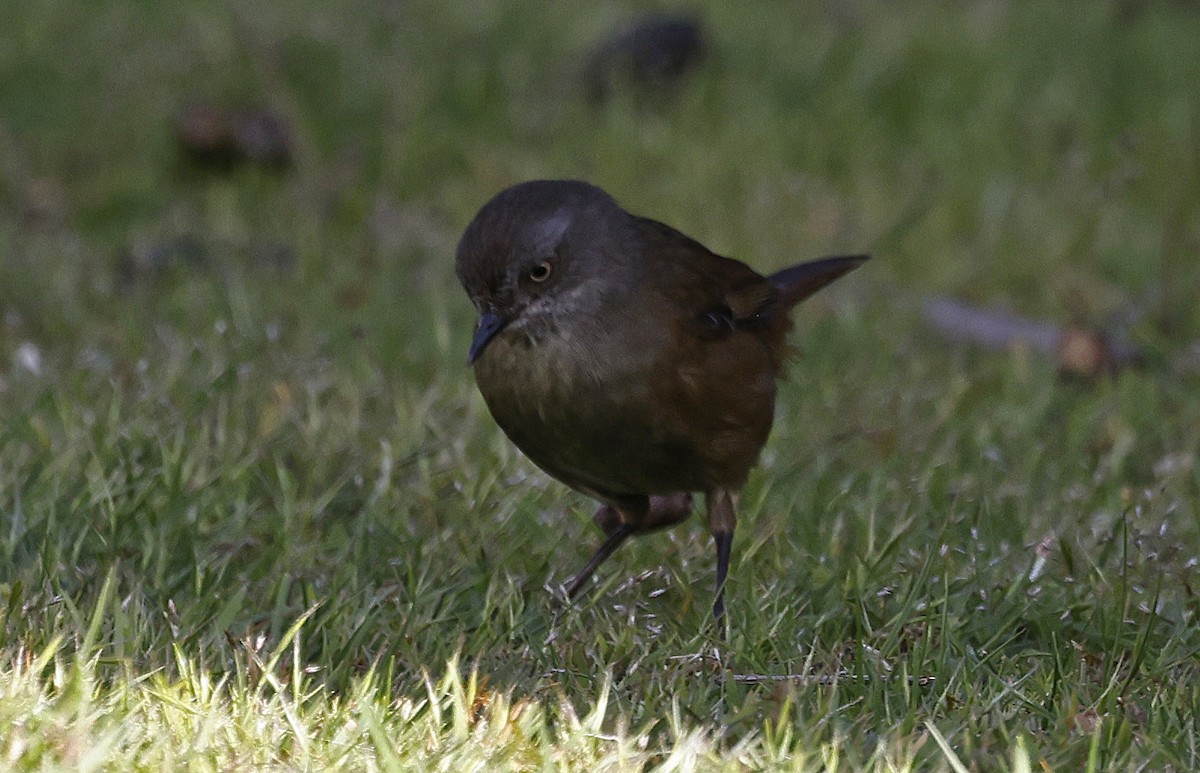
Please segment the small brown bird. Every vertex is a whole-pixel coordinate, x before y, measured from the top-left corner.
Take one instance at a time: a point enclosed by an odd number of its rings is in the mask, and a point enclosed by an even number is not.
[[[571,598],[626,538],[679,523],[691,514],[691,492],[703,492],[718,557],[714,611],[720,632],[724,633],[724,588],[735,526],[737,497],[768,436],[773,420],[776,385],[788,353],[789,308],[866,260],[866,256],[834,257],[789,267],[765,278],[739,261],[719,256],[665,224],[626,212],[603,190],[580,181],[530,181],[501,191],[478,212],[457,246],[456,273],[480,314],[469,354],[479,389],[499,426],[524,453],[547,473],[602,503],[593,519],[608,537],[566,589]]]

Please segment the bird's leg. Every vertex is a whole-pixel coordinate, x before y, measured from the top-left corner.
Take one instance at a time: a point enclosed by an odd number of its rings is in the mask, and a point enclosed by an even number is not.
[[[649,508],[642,520],[636,526],[636,534],[643,534],[672,526],[687,519],[692,511],[692,498],[689,492],[666,495],[650,495],[649,500]],[[593,516],[593,521],[607,535],[611,535],[623,522],[620,511],[611,504],[602,504]]]
[[[724,588],[728,572],[733,537],[736,524],[736,505],[737,495],[726,489],[715,489],[706,493],[706,503],[709,520],[709,526],[715,543],[717,558],[716,591],[713,607],[713,615],[721,638],[725,638],[726,634]]]
[[[573,577],[566,587],[567,597],[572,599],[576,596],[584,584],[589,580],[596,570],[619,546],[628,537],[634,533],[634,527],[629,524],[621,523],[613,531],[609,532],[608,537],[594,553],[579,573]]]
[[[630,497],[614,503],[607,503],[601,506],[593,518],[605,531],[607,538],[593,554],[580,572],[573,577],[566,587],[567,597],[573,599],[598,568],[630,535],[637,533],[649,510],[650,505],[649,497]]]

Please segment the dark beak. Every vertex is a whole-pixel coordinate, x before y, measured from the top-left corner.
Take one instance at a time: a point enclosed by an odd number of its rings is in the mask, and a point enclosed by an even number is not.
[[[508,323],[508,319],[498,314],[490,312],[485,312],[479,318],[475,334],[468,353],[468,364],[472,364],[476,361],[493,337],[499,333]]]

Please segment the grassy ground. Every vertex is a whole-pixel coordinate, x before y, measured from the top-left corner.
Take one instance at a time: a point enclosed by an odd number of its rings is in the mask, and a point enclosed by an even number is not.
[[[0,376],[0,765],[17,770],[610,768],[953,769],[1195,769],[1200,766],[1197,564],[1200,541],[1200,377],[1181,352],[1200,335],[1200,103],[1200,16],[1185,3],[912,2],[702,3],[714,55],[670,100],[624,96],[595,109],[575,89],[580,53],[633,9],[616,5],[302,2],[275,6],[144,2],[0,4]],[[463,363],[473,315],[450,270],[455,239],[476,208],[501,186],[536,176],[584,176],[622,200],[764,270],[830,252],[871,250],[876,260],[797,314],[801,358],[783,389],[775,434],[745,494],[730,586],[729,670],[710,659],[711,548],[698,522],[623,548],[582,603],[564,609],[550,591],[580,565],[596,541],[588,504],[523,461],[489,419]],[[947,292],[1045,317],[1126,326],[1149,354],[1147,367],[1092,384],[1065,380],[1030,352],[982,353],[945,345],[919,319],[919,300]],[[180,162],[168,129],[172,113],[193,96],[271,104],[295,125],[297,161],[291,172],[198,173]]]

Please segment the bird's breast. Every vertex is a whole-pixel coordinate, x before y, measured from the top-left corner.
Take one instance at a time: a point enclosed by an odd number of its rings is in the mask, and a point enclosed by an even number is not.
[[[682,349],[668,326],[624,322],[615,329],[584,319],[567,330],[557,330],[534,337],[517,328],[497,335],[474,365],[478,386],[496,421],[514,443],[539,466],[567,484],[590,493],[621,495],[703,490],[716,485],[740,485],[766,439],[774,409],[774,373],[766,367],[770,360],[750,340],[720,349]],[[727,356],[739,346],[750,345],[743,356]]]

